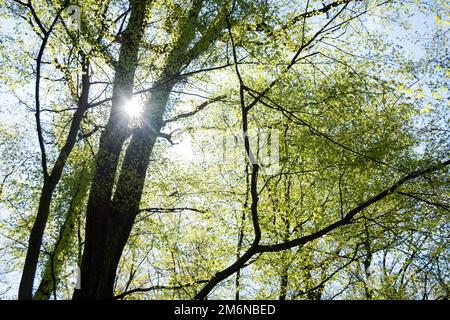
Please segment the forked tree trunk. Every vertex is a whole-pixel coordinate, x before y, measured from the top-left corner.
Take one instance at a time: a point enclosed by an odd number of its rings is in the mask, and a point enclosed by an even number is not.
[[[113,288],[118,265],[139,208],[146,173],[152,150],[157,138],[157,134],[149,130],[138,130],[134,135],[128,147],[113,200],[106,203],[102,203],[90,201],[88,205],[86,227],[86,239],[82,263],[80,299],[111,299],[113,295]],[[157,101],[160,107],[165,108],[168,98],[168,94],[164,94],[164,99]],[[161,123],[158,127],[153,127],[158,133],[161,127]],[[155,99],[151,99],[152,103],[156,104]]]
[[[124,215],[112,207],[111,199],[120,153],[128,133],[128,119],[123,111],[123,104],[132,97],[135,73],[137,67],[139,47],[143,36],[149,4],[151,0],[144,1],[136,0],[130,0],[130,16],[128,24],[121,37],[121,45],[115,75],[111,112],[107,125],[100,138],[99,150],[96,157],[96,161],[87,208],[84,252],[81,265],[81,289],[74,292],[74,299],[111,299],[116,269],[120,258],[121,252],[120,248],[126,243],[127,235],[126,230],[131,229],[134,218],[129,215]]]
[[[159,78],[155,83],[151,96],[145,107],[141,126],[133,130],[132,138],[126,150],[123,163],[118,174],[117,186],[114,186],[119,156],[128,133],[125,126],[120,124],[120,106],[121,100],[114,96],[118,92],[126,92],[127,95],[131,95],[134,73],[137,61],[137,54],[140,38],[135,36],[128,45],[122,44],[118,67],[127,59],[127,66],[133,65],[134,69],[116,71],[116,85],[113,94],[113,103],[110,119],[101,138],[87,210],[86,225],[86,238],[81,267],[81,289],[73,295],[75,299],[89,300],[98,299],[112,299],[117,267],[138,212],[151,154],[157,138],[164,123],[163,118],[171,92],[182,67],[207,49],[218,36],[218,29],[224,25],[226,9],[225,5],[203,36],[192,48],[188,48],[195,37],[195,27],[198,15],[202,7],[203,0],[194,0],[188,14],[179,20],[175,39]],[[133,5],[129,24],[143,25],[142,10],[133,11]],[[124,72],[127,82],[119,86],[117,82],[125,78],[119,74]]]

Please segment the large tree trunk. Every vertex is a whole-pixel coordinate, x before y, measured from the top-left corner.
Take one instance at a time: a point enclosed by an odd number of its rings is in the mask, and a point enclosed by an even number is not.
[[[88,203],[86,223],[86,238],[81,269],[81,289],[74,294],[74,299],[90,300],[95,299],[111,299],[113,295],[113,288],[118,264],[138,212],[145,181],[146,174],[152,151],[163,124],[163,117],[166,109],[170,94],[182,67],[204,51],[218,35],[217,29],[224,23],[225,9],[221,10],[215,20],[202,38],[189,50],[189,46],[195,37],[195,24],[203,2],[202,0],[194,0],[192,6],[187,15],[180,18],[175,39],[159,78],[154,85],[154,89],[145,107],[141,126],[133,130],[132,137],[126,151],[113,197],[113,190],[119,156],[128,133],[117,121],[124,117],[119,115],[117,99],[113,100],[113,106],[109,122],[101,139],[91,191]],[[134,67],[137,57],[137,50],[139,42],[132,41],[133,46],[126,49],[133,52],[126,55]],[[134,71],[125,74],[129,78],[127,84],[132,86]],[[129,23],[140,21],[138,16]],[[131,93],[131,87],[126,87],[127,92]],[[124,62],[119,60],[119,69]],[[119,76],[116,72],[116,82]],[[122,47],[121,54],[125,53]],[[114,92],[118,91],[117,87]]]
[[[123,214],[112,207],[111,199],[120,153],[129,132],[128,126],[129,120],[122,108],[126,101],[130,99],[133,93],[134,79],[138,61],[139,46],[143,36],[148,6],[151,1],[130,0],[130,7],[131,11],[128,26],[121,36],[122,42],[115,74],[111,112],[107,125],[100,138],[99,150],[96,157],[96,163],[87,207],[85,243],[81,266],[81,289],[75,291],[73,299],[111,299],[116,269],[120,258],[121,252],[120,248],[125,244],[128,236],[126,230],[131,229],[134,220],[133,216]]]
[[[138,211],[146,174],[151,152],[156,141],[157,133],[161,128],[162,118],[159,125],[152,129],[139,130],[134,134],[128,147],[113,200],[103,204],[98,202],[90,202],[88,206],[86,226],[86,239],[82,263],[80,299],[111,299],[113,295],[113,288],[118,264],[134,222],[135,217]],[[158,108],[163,112],[168,101],[168,93],[163,94],[157,93],[161,100],[151,99],[154,107],[158,102]]]
[[[93,206],[96,209],[95,214],[90,214],[86,223],[86,239],[81,268],[81,288],[78,294],[73,298],[82,300],[103,299],[111,299],[113,295],[113,288],[117,266],[121,257],[122,249],[126,243],[134,219],[130,219],[130,215],[124,215],[110,207],[101,208],[91,205],[88,209],[88,214],[92,212]]]

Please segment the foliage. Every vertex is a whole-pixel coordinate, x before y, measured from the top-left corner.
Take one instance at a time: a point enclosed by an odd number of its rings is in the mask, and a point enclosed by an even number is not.
[[[114,282],[114,297],[129,299],[189,299],[194,297],[256,299],[449,299],[449,226],[450,194],[448,159],[450,149],[448,96],[450,72],[448,60],[448,0],[410,2],[392,1],[280,1],[176,0],[164,1],[80,0],[75,2],[34,0],[30,1],[3,1],[0,16],[5,27],[0,34],[0,96],[11,102],[2,106],[0,128],[0,178],[2,182],[0,191],[0,295],[13,299],[28,248],[27,240],[36,221],[48,182],[60,168],[50,200],[34,287],[34,299],[72,299],[78,266],[83,266],[82,252],[90,238],[88,221],[100,187],[108,197],[111,216],[133,212],[133,201],[138,200],[138,210],[120,257]],[[251,162],[252,152],[259,152],[257,143],[241,136],[247,125],[250,132],[278,133],[278,170],[265,172],[264,164]],[[81,7],[79,28],[70,28],[69,3]],[[123,107],[134,97],[144,108],[140,115],[129,115]],[[99,167],[110,164],[107,178],[99,175]],[[113,179],[109,192],[107,185],[109,174]],[[325,233],[311,239],[307,238],[326,229]],[[140,167],[144,168],[144,180],[139,177]],[[114,157],[101,150],[115,151]],[[298,244],[276,249],[299,240]]]

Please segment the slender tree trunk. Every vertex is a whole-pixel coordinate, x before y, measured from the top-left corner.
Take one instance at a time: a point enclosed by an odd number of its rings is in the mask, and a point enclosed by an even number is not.
[[[280,277],[280,289],[279,300],[286,300],[288,285],[288,279],[289,281],[288,274],[288,267],[284,267],[286,268],[283,268],[282,273]]]
[[[366,250],[366,254],[365,258],[363,262],[364,268],[365,279],[363,282],[365,294],[365,298],[368,300],[371,300],[373,295],[373,291],[372,291],[370,283],[369,284],[371,277],[371,272],[372,254],[372,250],[370,242],[370,236],[367,221],[367,219],[364,219],[364,226],[366,235],[363,243],[364,247]]]
[[[119,248],[126,242],[127,234],[126,230],[131,229],[134,218],[113,208],[111,201],[115,176],[121,151],[125,140],[128,134],[128,126],[129,120],[122,108],[126,101],[132,97],[135,73],[137,67],[139,46],[143,36],[148,6],[151,1],[130,0],[130,15],[129,22],[121,38],[122,43],[120,49],[115,75],[111,113],[107,125],[100,138],[99,150],[96,157],[96,161],[87,208],[84,252],[81,265],[81,290],[74,292],[74,299],[112,299],[113,286],[117,265],[120,258]]]
[[[27,253],[23,270],[19,291],[19,300],[30,300],[32,297],[33,284],[37,267],[42,240],[45,228],[49,213],[51,198],[55,187],[55,183],[51,183],[44,179],[44,184],[40,195],[37,216],[32,228],[28,243]]]
[[[51,201],[55,189],[60,180],[64,168],[68,157],[73,149],[81,123],[83,115],[87,109],[87,101],[89,93],[89,77],[86,72],[84,82],[86,86],[83,91],[78,108],[74,114],[72,120],[68,135],[65,144],[61,150],[49,176],[44,176],[44,181],[40,197],[36,219],[33,225],[29,239],[26,257],[19,289],[19,300],[31,300],[33,292],[33,285],[37,267],[41,245],[50,210]]]
[[[288,290],[289,282],[289,277],[290,261],[283,259],[284,266],[283,267],[280,278],[280,291],[279,300],[286,300]],[[291,195],[292,177],[288,176],[285,180],[285,190],[284,199],[285,203],[284,204],[287,208],[286,212],[291,212]],[[291,233],[290,226],[290,222],[288,217],[282,215],[282,220],[284,224],[284,241],[286,242],[290,240]],[[285,141],[285,147],[287,151],[287,156],[289,156],[287,141]],[[288,130],[286,127],[286,132]]]
[[[83,204],[86,198],[88,190],[88,182],[84,176],[85,175],[89,176],[87,170],[83,167],[76,176],[77,180],[81,181],[77,187],[71,201],[65,220],[60,229],[59,236],[50,258],[46,261],[43,274],[39,285],[34,295],[33,299],[40,300],[48,300],[55,291],[60,279],[59,273],[66,258],[73,241],[76,231],[74,226],[79,217],[82,213],[83,208]]]
[[[243,244],[244,232],[246,213],[248,209],[248,203],[250,191],[250,184],[249,165],[247,162],[245,167],[246,183],[246,194],[241,217],[241,225],[239,230],[237,250],[236,253],[236,257],[238,260],[241,255],[242,248]],[[236,275],[235,288],[235,299],[238,300],[240,299],[240,283],[241,277],[240,270],[238,270]]]

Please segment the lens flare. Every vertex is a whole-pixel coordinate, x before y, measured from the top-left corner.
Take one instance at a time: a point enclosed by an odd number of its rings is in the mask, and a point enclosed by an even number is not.
[[[136,118],[140,116],[143,110],[142,104],[140,100],[136,97],[134,97],[125,104],[124,109],[127,114],[132,118]]]

